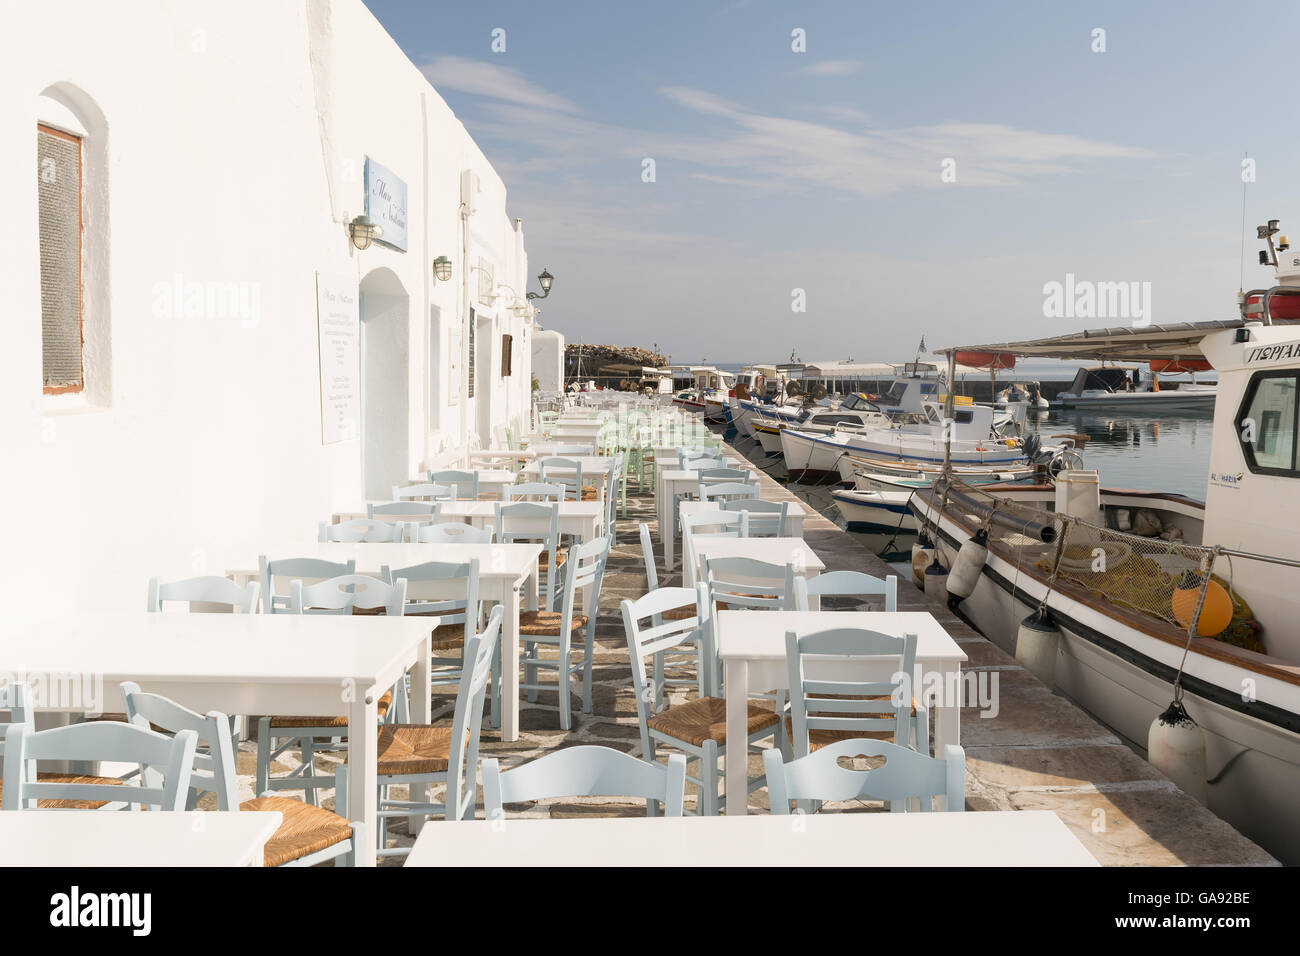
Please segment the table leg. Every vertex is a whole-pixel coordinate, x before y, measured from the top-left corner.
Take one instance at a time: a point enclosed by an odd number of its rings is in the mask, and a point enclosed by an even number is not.
[[[426,630],[426,637],[420,641],[419,655],[415,664],[412,668],[410,682],[411,686],[410,717],[413,724],[430,724],[432,708],[431,701],[431,688],[432,628]],[[425,783],[412,783],[409,788],[409,799],[413,802],[427,802],[429,786]],[[407,818],[408,833],[412,836],[418,835],[427,818],[423,815],[413,815]]]
[[[940,685],[942,689],[940,698],[935,707],[932,718],[935,726],[935,743],[934,756],[942,758],[944,754],[944,747],[949,744],[960,745],[960,716],[961,704],[960,661],[947,661],[940,664],[943,679]],[[936,798],[936,808],[940,810],[946,809],[946,798],[941,796]]]
[[[502,697],[501,732],[503,742],[517,741],[519,733],[519,626],[521,593],[521,582],[515,581],[504,603],[501,639],[502,655],[501,693]],[[531,574],[524,585],[530,598],[530,603],[536,604],[534,578]]]
[[[744,659],[727,659],[725,663],[726,736],[725,773],[726,815],[747,815],[747,741],[748,665]]]
[[[349,819],[362,821],[366,828],[366,846],[355,862],[359,866],[375,866],[379,834],[377,824],[377,700],[380,692],[376,687],[357,692],[357,698],[349,705],[349,737],[347,806]]]

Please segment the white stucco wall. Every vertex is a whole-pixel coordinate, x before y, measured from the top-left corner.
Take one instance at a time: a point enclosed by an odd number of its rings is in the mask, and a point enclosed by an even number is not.
[[[11,512],[2,566],[10,607],[143,607],[147,577],[218,573],[275,543],[308,540],[333,510],[361,506],[363,439],[322,445],[316,299],[317,272],[379,284],[386,310],[406,296],[405,348],[390,348],[407,363],[392,374],[406,415],[390,439],[409,472],[456,458],[478,416],[461,380],[455,404],[447,368],[451,330],[465,311],[460,196],[460,171],[474,169],[482,186],[469,231],[470,262],[491,261],[498,281],[523,294],[527,273],[522,230],[507,215],[505,185],[454,115],[359,1],[177,3],[172,0],[134,0],[128,17],[117,5],[52,0],[0,5],[10,42],[0,63],[0,186],[5,214],[0,225],[0,300],[6,304],[8,347],[0,351],[0,392],[7,423],[2,483]],[[85,311],[88,383],[83,396],[43,396],[35,135],[44,91],[65,102],[87,127]],[[528,415],[531,345],[526,321],[508,310],[508,293],[480,310],[494,325],[478,361],[488,363],[494,427]],[[407,182],[409,251],[352,248],[344,223],[364,210],[363,169],[367,154]],[[242,316],[170,307],[166,290],[178,281],[241,289],[247,306]],[[515,336],[514,375],[501,379],[500,334]],[[454,279],[435,283],[430,263],[441,254],[454,260]],[[471,273],[469,304],[476,306],[477,273]]]
[[[542,330],[533,334],[532,362],[533,374],[538,379],[540,392],[545,393],[559,393],[562,389],[565,340],[562,334],[553,330]]]

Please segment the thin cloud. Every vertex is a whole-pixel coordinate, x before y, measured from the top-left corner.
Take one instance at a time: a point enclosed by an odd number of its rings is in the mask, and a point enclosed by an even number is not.
[[[578,106],[565,97],[548,91],[529,80],[518,69],[458,56],[440,56],[419,69],[437,90],[449,89],[507,103],[570,113],[580,112]]]
[[[816,76],[845,76],[853,74],[859,71],[862,65],[861,61],[853,60],[826,60],[816,62],[808,66],[803,67],[800,72],[807,75]]]

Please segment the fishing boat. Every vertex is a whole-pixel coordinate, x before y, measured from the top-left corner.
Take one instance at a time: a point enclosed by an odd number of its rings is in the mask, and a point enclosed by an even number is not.
[[[1217,393],[1217,385],[1192,381],[1161,387],[1157,375],[1163,374],[1193,373],[1211,368],[1204,360],[1184,359],[1174,362],[1167,360],[1151,360],[1148,375],[1139,367],[1098,366],[1079,369],[1069,388],[1057,395],[1059,403],[1066,408],[1143,409],[1164,408],[1182,410],[1202,409],[1208,414],[1213,412]]]
[[[910,509],[912,490],[893,491],[849,489],[835,489],[830,495],[850,530],[879,533],[896,531],[915,533],[917,526],[915,516]]]
[[[878,475],[889,480],[909,479],[928,484],[943,476],[943,463],[919,462],[854,455],[845,455],[838,464],[841,482],[845,487],[861,487],[860,482],[863,475]],[[1032,464],[1028,459],[1020,465],[984,466],[951,466],[952,475],[973,484],[1018,481],[1039,473],[1043,466]],[[1067,441],[1061,446],[1062,450],[1071,443]],[[1025,451],[1032,453],[1032,446]]]
[[[995,395],[994,406],[1000,408],[1004,408],[1012,404],[1023,403],[1033,410],[1038,411],[1047,411],[1050,407],[1050,403],[1041,395],[1041,384],[1037,381],[1024,383],[1013,383]]]
[[[993,347],[1025,356],[1072,359],[1204,361],[1219,373],[1206,502],[1170,493],[1103,488],[1096,472],[1064,473],[1055,486],[973,486],[946,480],[912,496],[911,508],[949,568],[948,600],[999,646],[1016,654],[1037,676],[1080,704],[1241,832],[1290,865],[1300,864],[1300,834],[1293,798],[1300,788],[1300,524],[1293,520],[1300,481],[1300,321],[1300,258],[1277,263],[1272,223],[1259,231],[1268,241],[1277,284],[1243,296],[1240,320],[1107,329]],[[984,546],[970,541],[982,529],[988,536]]]

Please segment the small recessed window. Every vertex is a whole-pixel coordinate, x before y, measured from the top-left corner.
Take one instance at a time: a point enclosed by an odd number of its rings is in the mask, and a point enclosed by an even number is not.
[[[82,141],[80,137],[43,125],[37,125],[38,162],[37,166],[42,329],[42,371],[43,391],[47,394],[81,392],[84,387],[83,340]]]
[[[501,363],[501,373],[502,377],[508,377],[512,375],[512,366],[513,336],[509,334],[502,334]]]
[[[1289,371],[1257,373],[1248,386],[1237,420],[1238,435],[1249,469],[1255,473],[1291,476],[1297,475],[1297,387],[1300,382],[1300,373]]]

